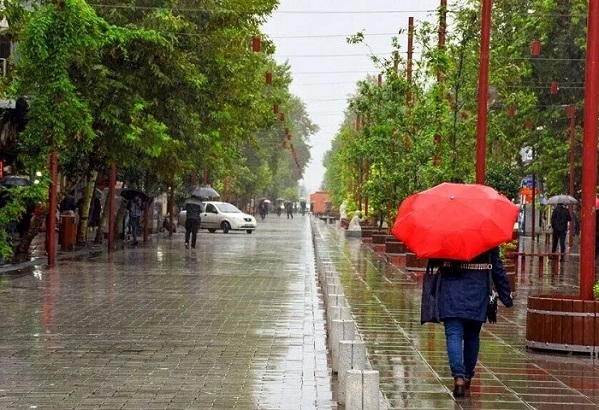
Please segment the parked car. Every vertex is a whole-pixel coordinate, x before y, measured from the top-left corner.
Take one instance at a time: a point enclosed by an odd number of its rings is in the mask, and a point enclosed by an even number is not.
[[[204,202],[204,210],[201,215],[200,229],[207,229],[211,234],[221,229],[225,234],[232,230],[244,230],[250,235],[256,228],[256,221],[254,217],[241,211],[232,204],[226,202],[210,201]],[[181,210],[178,221],[179,226],[184,226],[186,218],[186,210]]]

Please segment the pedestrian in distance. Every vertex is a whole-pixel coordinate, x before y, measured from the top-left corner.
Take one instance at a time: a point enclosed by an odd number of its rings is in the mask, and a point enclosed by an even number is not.
[[[557,249],[558,241],[560,246],[561,255],[560,259],[563,261],[564,259],[565,247],[565,241],[566,235],[568,228],[568,224],[571,220],[571,216],[569,211],[564,207],[563,203],[558,203],[552,214],[551,218],[552,238],[552,253],[555,253]]]
[[[197,234],[200,227],[201,219],[201,214],[204,209],[203,203],[198,198],[192,197],[185,202],[183,208],[186,212],[185,229],[185,248],[189,250],[190,242],[190,236],[191,238],[191,248],[195,250],[197,238]]]
[[[289,202],[288,201],[285,205],[287,219],[293,219],[293,203]]]
[[[132,237],[132,241],[131,245],[134,246],[139,245],[138,238],[140,226],[140,221],[143,214],[143,204],[141,199],[139,195],[135,195],[131,200],[129,206],[129,225],[131,232]]]
[[[268,204],[264,202],[260,202],[259,207],[259,212],[262,220],[264,220],[266,217],[267,216]]]
[[[468,393],[474,376],[480,345],[480,332],[487,318],[487,311],[490,299],[491,291],[493,284],[501,302],[508,308],[513,305],[509,282],[499,255],[499,248],[495,247],[467,262],[454,261],[437,259],[429,261],[431,267],[439,270],[437,290],[438,316],[439,322],[443,323],[446,339],[446,347],[450,370],[454,380],[453,393],[454,397],[463,397]],[[490,318],[490,323],[496,319]]]

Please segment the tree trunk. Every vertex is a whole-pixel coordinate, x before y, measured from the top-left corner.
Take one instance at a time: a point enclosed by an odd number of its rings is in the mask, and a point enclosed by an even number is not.
[[[109,196],[107,193],[103,207],[101,216],[100,221],[96,229],[96,233],[94,241],[95,244],[102,244],[103,240],[103,235],[104,227],[107,223],[109,210],[108,202],[109,204]]]
[[[30,256],[30,247],[31,243],[38,233],[42,222],[46,219],[48,214],[46,209],[39,214],[36,214],[32,220],[32,222],[29,227],[25,233],[15,244],[13,248],[13,252],[12,263],[20,263],[29,260]],[[51,215],[54,217],[54,214]]]
[[[88,175],[88,179],[82,204],[79,210],[80,220],[78,228],[77,237],[77,244],[86,244],[87,242],[90,209],[91,207],[91,203],[95,193],[95,187],[98,174],[97,170],[91,170]]]

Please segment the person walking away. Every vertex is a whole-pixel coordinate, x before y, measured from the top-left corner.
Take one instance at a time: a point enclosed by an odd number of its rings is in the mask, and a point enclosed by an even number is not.
[[[285,204],[286,213],[287,215],[287,219],[293,219],[293,203],[289,202]]]
[[[560,260],[564,261],[565,247],[565,241],[566,235],[568,228],[568,224],[571,220],[570,212],[566,209],[562,203],[558,203],[555,209],[552,214],[551,218],[552,238],[552,253],[556,253],[558,241],[560,246],[561,254]]]
[[[264,220],[266,218],[267,212],[267,207],[268,205],[264,202],[260,202],[259,207],[259,212],[262,220]]]
[[[185,231],[185,248],[188,249],[189,247],[190,235],[191,237],[191,248],[195,250],[197,237],[197,233],[200,227],[201,218],[201,214],[203,210],[203,206],[202,202],[198,199],[192,197],[184,203],[184,210],[186,210]]]
[[[129,219],[129,225],[131,229],[131,233],[133,241],[131,245],[135,246],[139,244],[137,239],[139,234],[140,220],[143,213],[143,205],[141,199],[139,195],[135,195],[130,204]]]
[[[499,299],[508,308],[513,305],[510,287],[506,272],[500,259],[499,248],[495,247],[467,262],[440,260],[429,260],[431,265],[440,270],[440,281],[438,295],[439,320],[444,326],[446,341],[446,347],[449,365],[454,380],[453,397],[462,397],[469,391],[474,375],[480,347],[480,334],[482,326],[486,320],[487,310],[491,288],[491,279],[498,294]]]

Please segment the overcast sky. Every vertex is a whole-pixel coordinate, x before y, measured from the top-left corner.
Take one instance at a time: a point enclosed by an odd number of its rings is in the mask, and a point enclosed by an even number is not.
[[[331,142],[343,120],[348,96],[355,92],[355,83],[370,74],[379,74],[369,57],[370,53],[391,55],[391,38],[402,29],[407,30],[409,16],[414,17],[415,23],[429,19],[439,5],[440,0],[280,0],[280,6],[273,16],[263,28],[263,32],[273,40],[276,46],[275,60],[280,63],[289,61],[293,78],[290,90],[305,103],[311,119],[321,130],[310,138],[311,161],[306,170],[303,183],[310,193],[319,189],[324,171],[322,163],[324,153],[330,149]],[[362,30],[371,49],[362,44],[348,45],[345,38]],[[407,34],[399,35],[403,51],[407,50]]]

